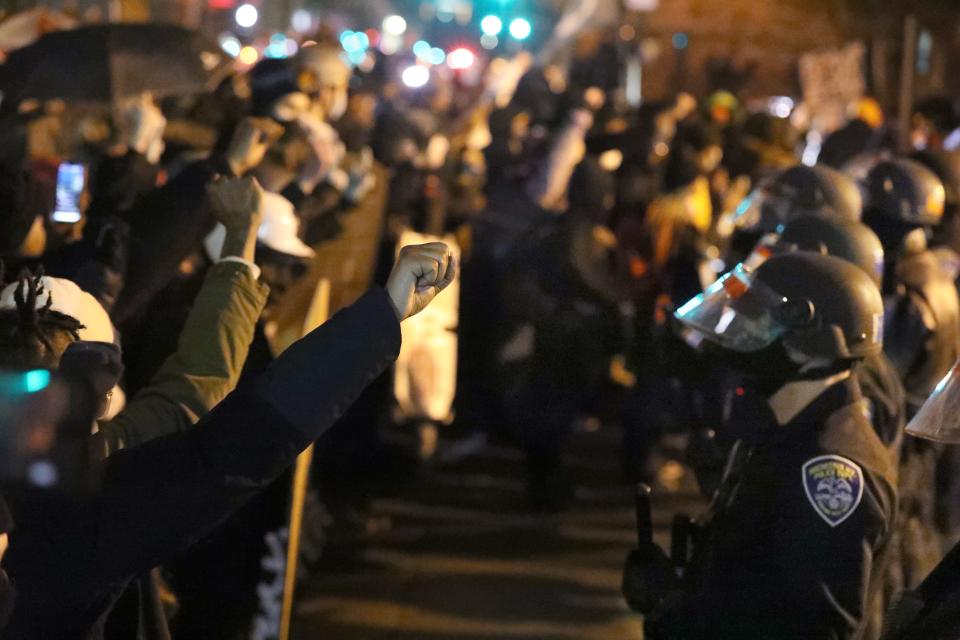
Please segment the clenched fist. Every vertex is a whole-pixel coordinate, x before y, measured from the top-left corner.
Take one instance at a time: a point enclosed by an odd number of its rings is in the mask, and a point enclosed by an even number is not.
[[[255,178],[247,176],[239,178],[218,178],[208,185],[207,190],[208,198],[213,216],[226,228],[226,236],[220,257],[237,256],[253,263],[257,234],[263,215],[262,208],[263,190]]]
[[[444,289],[454,280],[457,270],[457,264],[447,245],[441,242],[434,242],[420,245],[412,245],[402,248],[386,285],[386,289],[401,321],[420,312]]]

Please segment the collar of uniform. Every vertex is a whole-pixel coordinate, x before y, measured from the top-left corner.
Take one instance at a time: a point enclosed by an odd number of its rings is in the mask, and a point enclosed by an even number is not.
[[[779,425],[783,426],[791,422],[797,417],[828,389],[841,382],[850,378],[851,372],[847,370],[828,377],[814,380],[804,380],[792,382],[787,384],[771,396],[768,401]]]

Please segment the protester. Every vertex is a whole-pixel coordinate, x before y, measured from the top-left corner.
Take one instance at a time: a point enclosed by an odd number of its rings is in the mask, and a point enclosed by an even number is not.
[[[89,636],[102,633],[105,615],[129,580],[186,546],[240,506],[293,461],[296,454],[324,432],[371,380],[396,357],[399,347],[398,321],[420,312],[453,278],[457,269],[443,244],[407,248],[402,252],[385,290],[375,290],[286,352],[263,376],[231,395],[195,428],[117,452],[104,462],[104,485],[95,495],[69,506],[43,496],[9,495],[16,523],[4,564],[16,585],[17,606],[4,634],[12,638]],[[50,355],[41,334],[17,349],[22,364],[32,355],[34,367]],[[56,578],[65,567],[45,561],[52,551],[70,560],[69,581]],[[319,364],[325,360],[346,366],[333,375]],[[76,325],[73,318],[43,314]]]

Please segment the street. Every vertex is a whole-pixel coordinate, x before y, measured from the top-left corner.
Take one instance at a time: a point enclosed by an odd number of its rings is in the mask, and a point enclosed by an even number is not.
[[[609,428],[597,432],[577,434],[567,463],[578,483],[574,509],[556,516],[527,515],[522,509],[521,456],[515,449],[488,445],[477,455],[451,469],[438,468],[425,473],[411,496],[375,501],[374,513],[392,519],[393,527],[350,560],[324,569],[312,578],[300,597],[295,637],[346,640],[439,640],[444,639],[503,640],[516,638],[602,640],[642,638],[641,619],[628,611],[619,590],[622,562],[636,537],[632,489],[618,481],[617,430]],[[679,508],[695,509],[698,500],[688,491],[656,497],[654,519],[659,543],[666,544],[670,517],[665,501]]]

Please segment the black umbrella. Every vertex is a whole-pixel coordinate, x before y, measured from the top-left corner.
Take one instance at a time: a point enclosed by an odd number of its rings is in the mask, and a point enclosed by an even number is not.
[[[173,25],[155,24],[119,23],[86,27],[47,34],[33,44],[11,53],[0,69],[0,89],[3,93],[5,106],[26,99],[60,99],[90,101],[112,101],[149,91],[159,96],[202,92],[212,87],[225,75],[229,60],[215,42],[197,32]]]

